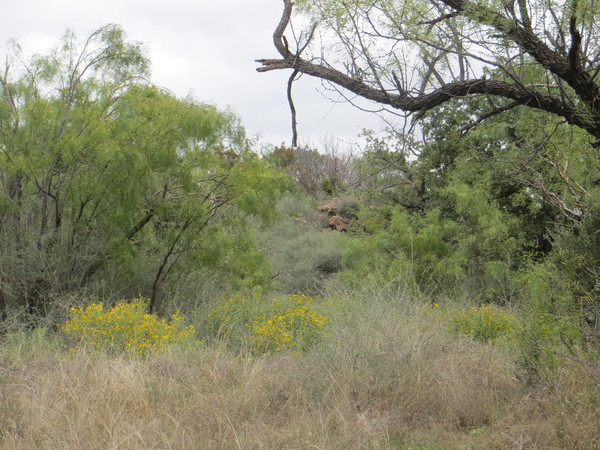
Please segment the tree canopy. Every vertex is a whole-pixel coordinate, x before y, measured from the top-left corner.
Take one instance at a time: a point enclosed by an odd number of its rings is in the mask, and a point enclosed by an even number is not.
[[[155,309],[159,290],[169,278],[185,279],[185,275],[209,262],[221,271],[223,279],[229,267],[240,278],[261,277],[260,256],[242,227],[232,225],[231,220],[244,214],[271,215],[270,204],[287,181],[278,172],[267,169],[250,149],[239,121],[233,114],[190,98],[180,99],[148,82],[149,64],[141,45],[127,41],[121,27],[110,25],[95,31],[80,45],[72,33],[67,34],[59,47],[48,54],[26,59],[17,52],[7,64],[0,78],[0,308],[25,307],[31,312],[40,312],[48,306],[52,296],[89,288],[94,284],[118,295],[141,293],[151,298],[150,309]],[[235,258],[237,250],[243,248],[243,257]],[[245,259],[245,267],[234,266]]]
[[[539,0],[430,0],[426,2],[410,0],[300,0],[296,2],[284,0],[284,11],[273,36],[274,44],[281,57],[277,59],[259,59],[259,72],[286,69],[320,78],[347,96],[359,96],[375,102],[385,108],[420,117],[424,113],[453,99],[483,96],[489,105],[472,121],[479,122],[520,105],[551,113],[570,124],[586,130],[595,146],[600,146],[600,85],[597,77],[600,70],[599,28],[600,4],[594,0],[543,1]],[[300,33],[293,30],[294,42],[283,34],[289,29],[293,10],[296,4],[299,11],[310,16],[310,25]],[[320,33],[327,37],[325,47],[315,37]]]

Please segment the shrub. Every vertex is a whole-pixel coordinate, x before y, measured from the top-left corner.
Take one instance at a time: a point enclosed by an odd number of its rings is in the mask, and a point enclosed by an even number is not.
[[[506,338],[516,331],[517,323],[514,315],[506,309],[490,304],[475,307],[458,309],[447,312],[444,318],[447,322],[447,326],[450,331],[455,334],[468,336],[483,342],[492,342],[502,338]]]
[[[281,220],[269,227],[257,228],[258,244],[268,257],[271,273],[271,278],[276,294],[299,293],[313,295],[321,291],[332,273],[338,272],[342,267],[341,261],[342,254],[338,236],[333,233],[323,233],[322,229],[325,224],[320,224],[314,205],[297,198],[286,197],[277,207],[281,215]]]
[[[301,295],[291,295],[285,298],[275,298],[267,302],[258,299],[230,298],[209,313],[209,322],[220,337],[224,338],[231,344],[249,347],[253,353],[258,354],[289,351],[296,353],[300,353],[307,350],[320,341],[329,320],[315,311],[310,307],[314,300],[309,297]]]
[[[203,327],[207,334],[224,340],[231,345],[240,346],[248,340],[248,335],[250,331],[250,327],[255,317],[260,314],[259,301],[242,297],[232,297],[217,306],[208,313]]]
[[[94,349],[121,352],[128,352],[139,355],[144,355],[161,350],[166,345],[183,342],[187,342],[194,338],[195,330],[193,326],[184,326],[182,316],[177,312],[171,316],[171,321],[161,319],[152,314],[148,314],[148,299],[139,298],[129,302],[121,302],[106,311],[102,303],[94,303],[84,308],[75,307],[71,309],[72,318],[64,323],[63,330],[75,341],[89,345]]]
[[[361,204],[359,200],[353,197],[344,197],[338,202],[337,206],[339,214],[353,217],[357,217],[361,207]]]
[[[527,300],[521,307],[523,324],[518,335],[517,346],[519,353],[518,363],[522,371],[521,377],[529,384],[536,384],[543,381],[548,381],[555,376],[557,368],[566,362],[564,356],[578,359],[584,356],[581,352],[585,352],[585,334],[586,326],[583,318],[584,310],[573,289],[569,275],[568,264],[558,267],[550,262],[544,262],[534,266],[522,276],[524,287],[523,297]]]

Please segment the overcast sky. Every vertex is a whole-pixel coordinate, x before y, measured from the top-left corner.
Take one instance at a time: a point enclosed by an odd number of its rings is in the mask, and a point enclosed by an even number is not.
[[[5,0],[1,8],[0,29],[1,57],[4,62],[8,39],[16,38],[26,53],[41,52],[54,46],[67,29],[73,29],[81,40],[91,31],[103,25],[114,23],[121,25],[127,33],[128,39],[145,43],[152,63],[153,82],[180,96],[191,94],[199,100],[213,103],[220,107],[230,107],[240,116],[249,135],[262,135],[261,142],[274,144],[289,143],[291,138],[289,109],[286,97],[286,85],[290,72],[280,71],[258,74],[255,59],[277,57],[272,41],[272,33],[280,18],[282,7],[282,0],[20,0]],[[319,81],[303,76],[294,86],[296,108],[298,113],[300,142],[317,145],[324,140],[356,141],[362,128],[380,130],[383,126],[376,115],[362,112],[348,104],[337,104],[323,96]]]

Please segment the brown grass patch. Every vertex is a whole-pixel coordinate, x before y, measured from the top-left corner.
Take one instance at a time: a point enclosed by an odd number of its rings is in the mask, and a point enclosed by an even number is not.
[[[190,351],[177,350],[145,360],[139,359],[42,352],[12,355],[0,369],[0,447],[5,449],[34,448],[194,448],[325,448],[582,448],[600,448],[598,386],[575,365],[561,370],[552,384],[531,391],[518,381],[512,356],[505,348],[451,338],[415,310],[392,316],[374,307],[368,314],[345,318],[345,325],[335,324],[324,346],[305,355],[275,355],[256,358],[239,358],[216,347]]]

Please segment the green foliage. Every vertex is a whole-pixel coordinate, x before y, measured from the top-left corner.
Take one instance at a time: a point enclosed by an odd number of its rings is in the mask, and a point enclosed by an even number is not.
[[[389,130],[382,138],[368,130],[363,130],[363,137],[366,141],[365,149],[361,158],[356,158],[353,162],[354,169],[360,182],[360,196],[368,205],[394,205],[414,211],[422,209],[428,195],[425,190],[425,174],[416,160],[411,160],[411,156],[418,152],[420,145],[408,136]]]
[[[269,226],[257,228],[256,238],[269,263],[272,285],[277,292],[284,294],[291,292],[302,293],[308,295],[315,295],[321,291],[329,279],[342,268],[342,252],[339,241],[339,237],[332,233],[323,233],[323,229],[318,219],[314,203],[302,196],[285,196],[278,204],[276,209],[280,218]]]
[[[555,243],[556,250],[553,255],[553,261],[565,285],[573,295],[572,309],[579,311],[580,317],[580,324],[584,340],[590,346],[596,349],[600,349],[600,281],[600,239],[598,233],[600,225],[600,194],[597,189],[593,189],[586,201],[587,213],[583,220],[569,230],[564,230],[556,236]]]
[[[251,299],[240,297],[231,298],[216,307],[208,314],[207,327],[218,336],[236,348],[247,349],[256,354],[291,351],[295,353],[306,351],[318,343],[322,338],[329,320],[317,312],[311,306],[314,301],[311,297],[297,295],[290,295],[284,298],[275,298],[270,301],[263,301],[257,298]]]
[[[456,246],[455,242],[459,229],[456,224],[450,221],[440,220],[439,211],[432,211],[424,217],[411,215],[407,212],[382,208],[378,210],[366,210],[361,212],[360,217],[371,234],[366,236],[355,236],[344,240],[345,251],[344,256],[344,266],[349,270],[348,279],[360,279],[363,273],[378,273],[383,283],[400,278],[407,289],[415,289],[433,293],[453,286],[462,273],[460,256],[455,250]],[[412,280],[412,285],[406,284],[408,280]]]
[[[0,310],[15,309],[43,315],[51,308],[51,299],[59,294],[92,289],[104,296],[115,298],[143,293],[151,299],[150,308],[156,311],[165,292],[195,271],[223,270],[232,284],[265,283],[267,269],[244,223],[250,215],[272,221],[273,205],[290,186],[288,177],[267,165],[251,151],[237,116],[191,98],[180,99],[146,82],[149,64],[139,44],[126,42],[124,32],[117,26],[106,26],[94,32],[83,45],[78,45],[72,33],[66,36],[60,48],[45,56],[36,56],[25,62],[23,70],[1,79],[0,110],[0,252],[1,291]]]
[[[148,299],[139,298],[131,301],[118,303],[106,311],[102,303],[94,303],[84,308],[75,307],[71,309],[72,317],[63,325],[63,331],[75,342],[80,346],[89,346],[93,349],[114,352],[125,352],[142,356],[159,351],[168,345],[179,343],[189,343],[195,338],[195,330],[192,325],[184,326],[182,316],[177,312],[171,316],[170,322],[148,313]]]
[[[356,197],[346,196],[340,199],[337,204],[338,214],[345,216],[353,217],[357,217],[361,207],[360,201]]]
[[[350,245],[350,254],[344,260],[355,276],[361,271],[375,266],[377,273],[390,272],[384,279],[393,279],[393,273],[411,273],[418,287],[426,292],[443,293],[478,298],[482,301],[503,304],[519,303],[523,285],[519,278],[520,271],[532,260],[538,261],[549,255],[556,232],[591,209],[585,200],[595,180],[591,174],[598,165],[588,153],[580,154],[585,145],[581,134],[564,125],[549,124],[548,117],[518,108],[470,129],[472,120],[487,108],[482,100],[472,99],[466,102],[448,104],[431,111],[423,126],[424,138],[423,143],[412,143],[409,138],[393,132],[384,140],[367,133],[368,151],[356,162],[362,181],[358,195],[367,199],[372,208],[360,212],[360,220],[368,234],[369,243],[360,242]],[[357,260],[360,251],[367,255],[363,263]],[[456,133],[461,128],[470,130],[467,134]],[[530,156],[523,162],[524,152]]]
[[[518,350],[523,379],[534,384],[554,374],[554,369],[564,364],[566,354],[585,366],[598,355],[598,279],[600,257],[598,237],[598,159],[591,153],[584,133],[563,124],[552,123],[548,117],[525,109],[515,109],[470,129],[470,123],[486,107],[480,100],[470,100],[459,105],[443,106],[432,112],[424,127],[424,139],[415,158],[408,158],[404,147],[395,140],[380,140],[371,136],[369,151],[357,163],[364,181],[358,194],[374,204],[360,211],[359,219],[365,230],[343,238],[345,271],[340,278],[355,288],[372,279],[380,286],[396,285],[401,289],[435,298],[478,298],[485,307],[454,311],[444,318],[453,332],[473,336],[480,341],[511,340]],[[509,306],[519,314],[511,317],[503,307]],[[456,129],[469,129],[461,136]]]
[[[517,318],[508,309],[488,304],[487,305],[475,306],[468,308],[455,309],[442,312],[442,319],[446,324],[450,332],[459,335],[467,336],[482,342],[493,342],[512,338],[517,329]]]
[[[516,288],[512,280],[518,258],[519,250],[523,245],[524,241],[521,234],[521,229],[515,219],[504,211],[498,203],[489,193],[484,174],[479,174],[476,181],[469,185],[463,181],[451,181],[445,192],[454,202],[455,221],[460,229],[457,239],[456,252],[460,257],[465,273],[462,283],[468,291],[477,293],[487,301],[502,303],[512,302]]]
[[[581,313],[574,299],[573,293],[555,266],[549,261],[533,267],[522,276],[526,291],[524,295],[525,301],[521,309],[522,324],[517,342],[520,353],[519,363],[523,371],[523,376],[526,381],[532,383],[537,382],[551,375],[560,363],[561,355],[566,351],[578,353],[582,350],[581,322]]]

